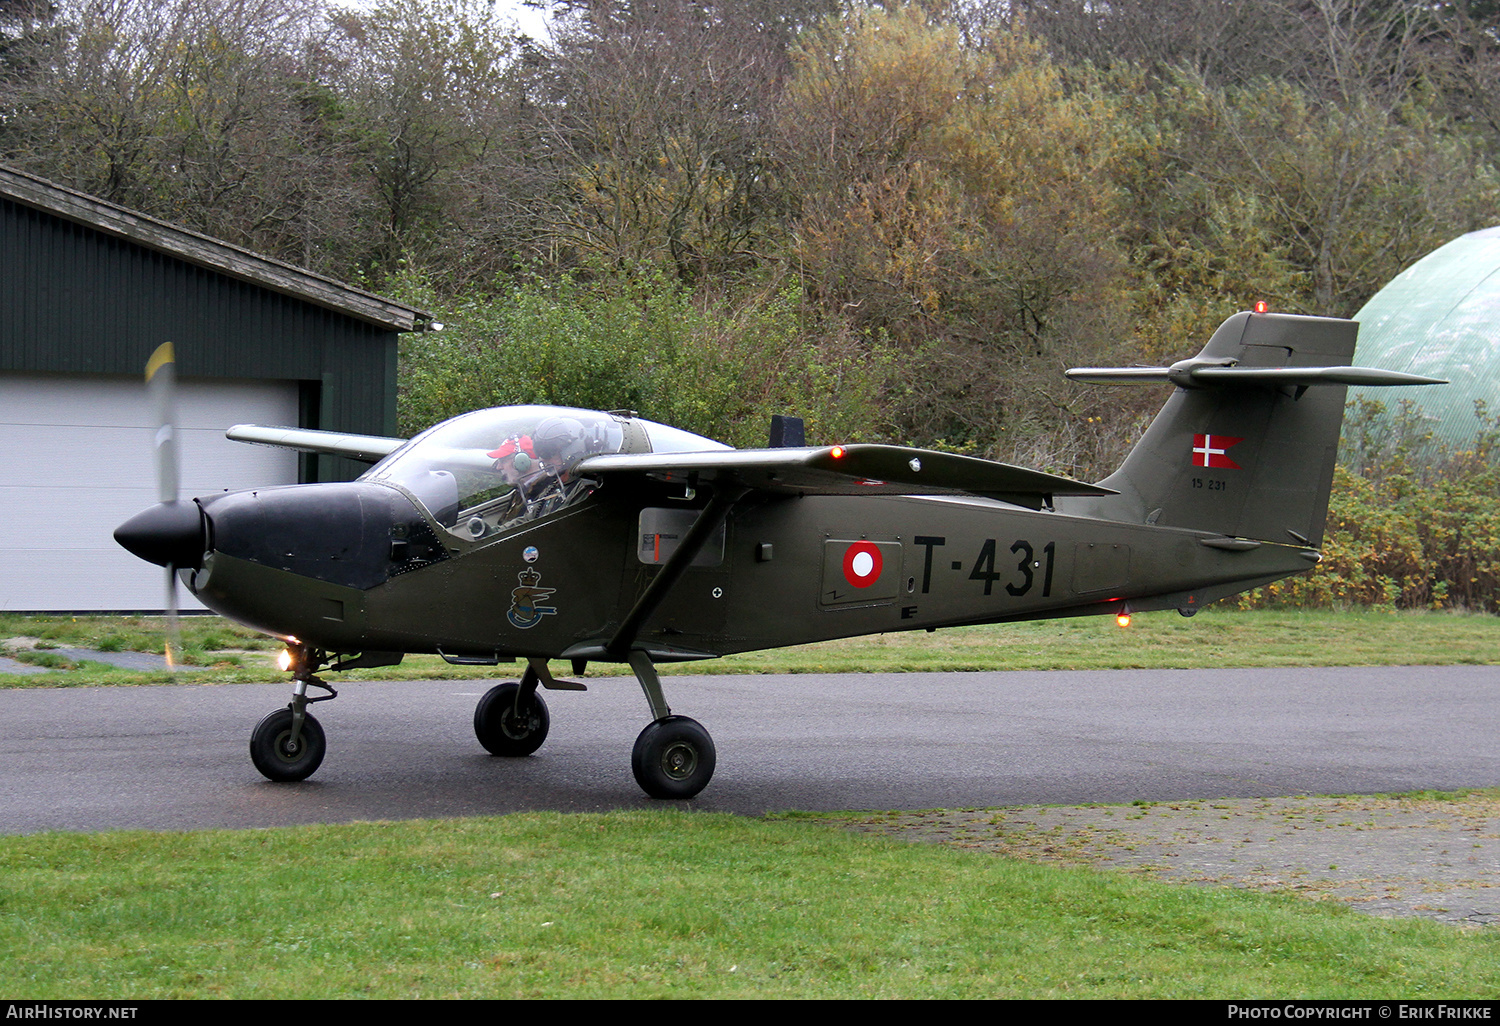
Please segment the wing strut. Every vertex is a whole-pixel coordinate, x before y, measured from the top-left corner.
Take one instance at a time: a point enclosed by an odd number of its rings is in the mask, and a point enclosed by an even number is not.
[[[633,647],[642,629],[713,534],[723,524],[736,504],[754,489],[745,484],[722,482],[714,489],[710,499],[604,647],[609,657],[629,662],[647,700],[653,718],[636,739],[632,752],[632,772],[639,785],[651,798],[690,798],[698,794],[711,778],[716,764],[716,751],[708,732],[695,719],[671,714],[650,652]]]
[[[666,598],[672,588],[706,543],[710,536],[725,520],[732,509],[751,489],[736,484],[717,489],[677,546],[604,647],[607,654],[617,660],[626,660],[631,648],[645,623]]]

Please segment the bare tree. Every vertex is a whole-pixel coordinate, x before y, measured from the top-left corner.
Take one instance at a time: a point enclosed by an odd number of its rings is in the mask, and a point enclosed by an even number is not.
[[[1091,0],[977,0],[971,5],[991,23],[1020,27],[1046,38],[1058,56],[1073,62],[1088,62],[1100,68],[1131,62],[1157,71],[1184,67],[1216,84],[1236,83],[1284,72],[1291,38],[1299,33],[1299,19],[1278,0],[1113,0],[1108,4]]]
[[[456,232],[464,231],[475,182],[475,166],[486,160],[505,121],[506,78],[516,47],[513,26],[483,0],[383,0],[365,14],[349,14],[339,20],[348,42],[349,63],[341,82],[361,143],[359,161],[378,208],[378,262],[388,267],[402,254],[447,262],[453,257]]]
[[[1406,0],[1110,0],[974,0],[969,17],[1023,27],[1046,38],[1059,56],[1104,67],[1129,62],[1159,73],[1186,70],[1212,87],[1232,87],[1271,77],[1291,80],[1319,96],[1348,101],[1356,95],[1398,96],[1417,79],[1414,44],[1431,31],[1435,6]]]
[[[334,104],[319,85],[327,27],[319,0],[82,0],[59,7],[57,41],[45,62],[9,83],[7,102],[15,126],[5,159],[111,200],[286,259],[324,269],[331,254],[342,252],[340,226],[350,222]]]
[[[1452,0],[1433,6],[1435,30],[1423,40],[1422,55],[1424,71],[1441,91],[1448,109],[1459,124],[1476,130],[1484,136],[1491,154],[1500,151],[1500,8],[1490,0]]]
[[[787,20],[766,17],[776,4],[711,4],[671,0],[649,4],[576,4],[558,24],[537,103],[555,184],[551,217],[557,245],[581,258],[593,255],[615,265],[649,263],[668,267],[685,280],[747,266],[760,259],[759,248],[778,199],[764,136],[768,111],[786,71]],[[803,12],[818,5],[803,3],[795,7]]]

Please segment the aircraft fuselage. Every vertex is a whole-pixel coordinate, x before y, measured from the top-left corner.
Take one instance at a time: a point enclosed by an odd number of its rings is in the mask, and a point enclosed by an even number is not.
[[[1237,548],[1206,532],[1117,523],[965,497],[766,495],[738,506],[643,623],[636,642],[659,660],[706,657],[857,635],[1050,616],[1167,608],[1191,611],[1209,600],[1313,566],[1317,554],[1304,547],[1241,543]],[[675,550],[704,504],[684,500],[682,487],[604,488],[583,502],[498,536],[469,542],[445,530],[400,491],[387,485],[358,482],[229,493],[200,500],[210,522],[212,550],[188,580],[195,594],[213,610],[260,629],[335,651],[441,652],[454,657],[612,658],[604,647]]]

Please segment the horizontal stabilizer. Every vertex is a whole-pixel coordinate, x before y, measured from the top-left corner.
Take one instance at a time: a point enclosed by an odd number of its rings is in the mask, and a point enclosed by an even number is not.
[[[1037,471],[967,456],[889,445],[855,444],[846,446],[752,450],[723,450],[683,453],[601,455],[588,458],[578,467],[578,473],[603,477],[618,474],[640,474],[660,480],[739,485],[757,491],[790,494],[847,495],[973,494],[1038,509],[1057,495],[1094,496],[1114,494],[1111,489]]]
[[[226,431],[226,437],[231,440],[322,454],[341,456],[368,463],[375,463],[404,444],[404,439],[316,430],[242,424],[231,427]]]
[[[1192,359],[1178,362],[1170,367],[1138,368],[1077,368],[1066,371],[1066,376],[1072,380],[1093,383],[1169,383],[1185,388],[1230,387],[1240,385],[1260,385],[1305,387],[1319,385],[1399,386],[1446,384],[1445,380],[1374,368],[1342,366],[1320,367],[1242,367],[1216,360]]]
[[[1060,500],[1059,513],[1215,533],[1221,539],[1203,543],[1224,552],[1249,551],[1238,546],[1262,542],[1316,549],[1322,543],[1346,397],[1349,385],[1397,386],[1443,384],[1440,380],[1387,370],[1352,366],[1359,325],[1350,319],[1244,312],[1227,317],[1197,355],[1166,367],[1077,369],[1066,372],[1075,381],[1175,384],[1162,409],[1118,470],[1100,483],[1118,490],[1118,498]]]

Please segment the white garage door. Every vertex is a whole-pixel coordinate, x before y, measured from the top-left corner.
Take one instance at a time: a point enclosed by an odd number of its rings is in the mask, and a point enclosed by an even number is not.
[[[123,551],[111,536],[117,526],[156,501],[153,412],[140,377],[0,373],[0,513],[8,535],[0,547],[0,609],[18,611],[89,611],[160,610],[164,603],[164,571]],[[298,424],[297,384],[284,381],[184,381],[179,384],[177,410],[182,468],[182,496],[187,497],[223,490],[296,482],[297,454],[288,451],[227,441],[222,435],[231,423]],[[203,608],[179,587],[183,609]]]

